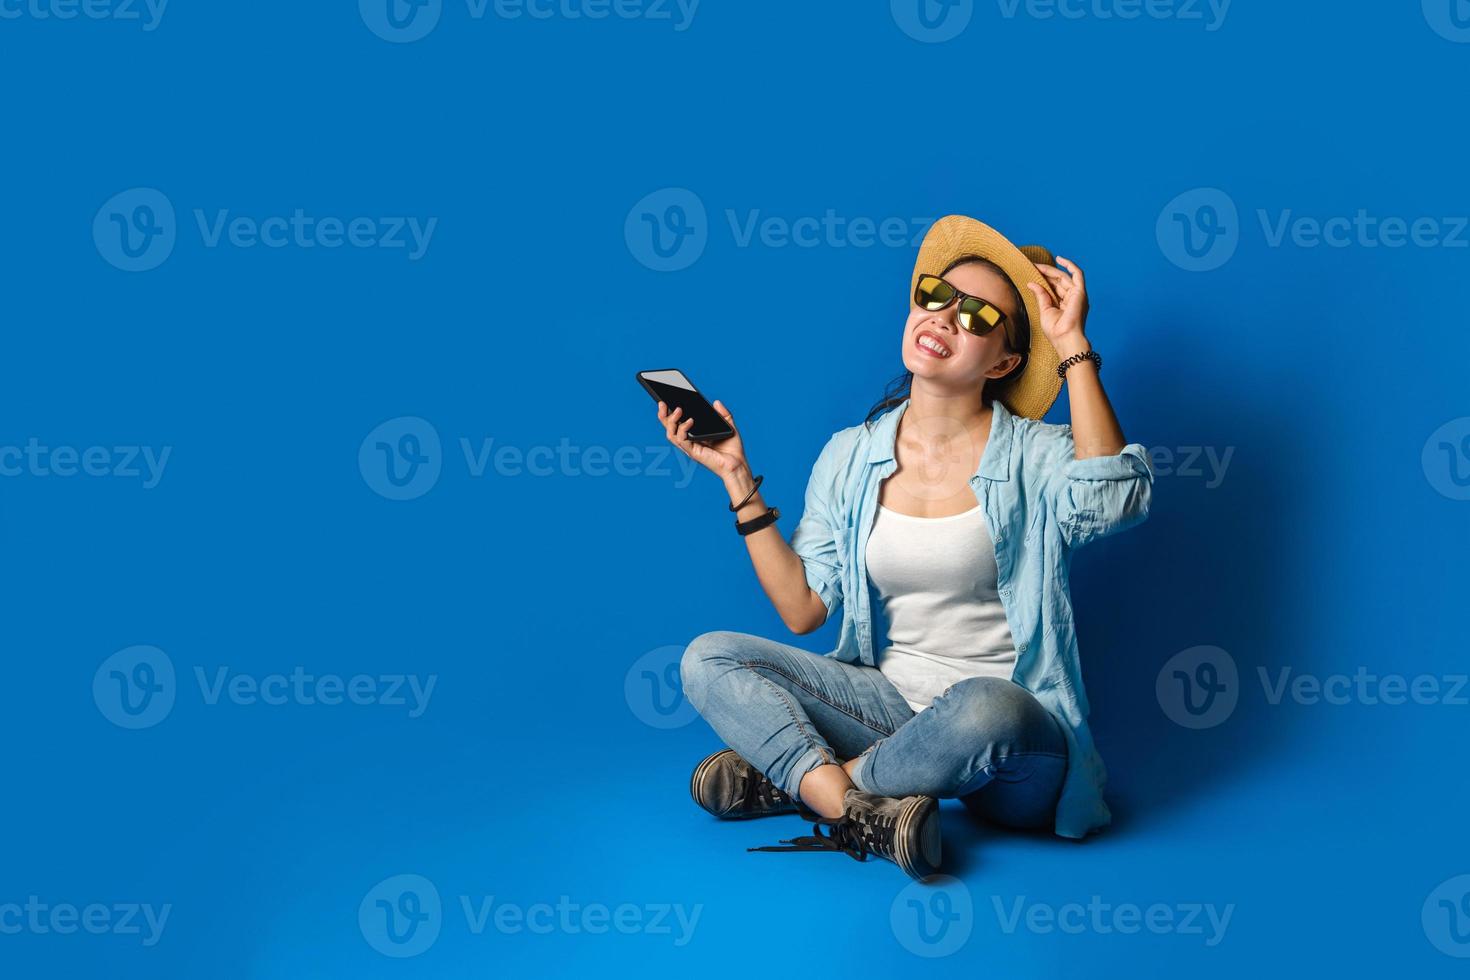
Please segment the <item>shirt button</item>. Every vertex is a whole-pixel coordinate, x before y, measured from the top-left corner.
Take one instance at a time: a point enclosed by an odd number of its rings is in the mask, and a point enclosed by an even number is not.
[[[1017,649],[1019,653],[1026,653],[1028,646],[1027,642],[1023,641],[1019,645]]]
[[[1002,588],[999,593],[1000,596],[1004,598],[1010,598],[1011,592],[1008,588]]]

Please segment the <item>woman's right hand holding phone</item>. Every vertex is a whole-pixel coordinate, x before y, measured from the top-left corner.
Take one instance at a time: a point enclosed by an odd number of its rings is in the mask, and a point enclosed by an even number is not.
[[[721,440],[710,442],[702,442],[691,439],[688,434],[695,420],[683,416],[681,407],[669,412],[666,403],[659,401],[657,411],[658,419],[663,424],[668,441],[720,478],[724,483],[733,503],[737,503],[748,495],[754,484],[739,432],[730,413],[719,399],[712,403],[715,410],[729,425],[734,434]]]

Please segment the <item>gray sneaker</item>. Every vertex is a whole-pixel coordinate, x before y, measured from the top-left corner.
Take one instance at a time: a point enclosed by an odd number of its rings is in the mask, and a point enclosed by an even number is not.
[[[748,849],[754,851],[839,851],[861,861],[871,854],[894,862],[911,877],[921,880],[938,872],[941,860],[941,842],[938,804],[932,796],[914,796],[898,799],[877,796],[852,788],[845,795],[843,816],[837,820],[819,820],[813,824],[813,835],[780,841],[784,846],[768,846]],[[830,827],[829,834],[822,834],[822,826]]]
[[[721,819],[742,819],[798,812],[796,803],[761,773],[749,765],[733,750],[725,749],[706,758],[696,767],[691,778],[690,791],[695,802],[708,812]]]

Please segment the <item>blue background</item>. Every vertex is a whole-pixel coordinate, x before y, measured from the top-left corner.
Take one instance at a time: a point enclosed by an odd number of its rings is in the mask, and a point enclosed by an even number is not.
[[[801,823],[718,824],[688,802],[689,769],[719,743],[701,720],[667,729],[639,659],[721,627],[784,637],[743,556],[715,479],[656,462],[663,435],[632,373],[675,364],[731,407],[789,534],[811,464],[831,431],[858,422],[895,372],[914,247],[741,243],[730,222],[826,215],[921,223],[957,211],[1075,259],[1087,271],[1105,383],[1131,441],[1234,452],[1222,480],[1161,471],[1149,522],[1077,554],[1073,586],[1095,729],[1110,774],[1115,827],[1083,844],[977,828],[945,808],[948,865],[973,902],[968,937],[945,963],[1001,976],[1114,976],[1143,964],[1174,975],[1233,976],[1251,968],[1436,977],[1462,973],[1467,946],[1420,910],[1438,885],[1468,872],[1465,705],[1269,703],[1257,674],[1464,674],[1464,556],[1470,511],[1453,481],[1470,456],[1429,443],[1441,425],[1466,433],[1466,232],[1455,247],[1272,244],[1257,216],[1448,218],[1467,214],[1463,114],[1470,46],[1442,35],[1449,5],[1235,4],[1214,31],[1205,19],[1035,16],[980,2],[952,41],[913,38],[886,4],[702,3],[685,31],[673,19],[474,16],[454,0],[422,40],[391,44],[352,3],[170,4],[154,30],[118,17],[57,19],[32,0],[0,23],[5,337],[0,446],[172,447],[162,480],[58,475],[23,464],[0,479],[6,681],[0,692],[7,775],[0,902],[171,904],[162,940],[146,949],[137,935],[0,934],[0,969],[8,976],[211,977],[464,976],[925,969],[903,930],[905,879],[895,868],[822,855],[747,855]],[[312,217],[438,219],[428,249],[207,246],[194,212],[264,219],[301,209]],[[207,703],[194,669],[260,678],[299,667],[312,674],[437,676],[429,706]],[[470,930],[458,899],[700,908],[693,935]],[[1222,942],[1188,934],[1004,931],[993,903],[1056,906],[1105,903],[1235,906]],[[1202,644],[1226,650],[1239,672],[1239,706],[1216,726],[1196,731],[1169,721],[1154,685],[1169,657]],[[438,941],[408,960],[379,955],[358,923],[359,904],[381,880],[423,874],[444,900]],[[114,725],[92,679],[108,656],[139,643],[162,649],[177,672],[171,713],[140,731]],[[174,249],[152,271],[124,272],[92,225],[106,201],[132,188],[157,188],[175,209]],[[422,417],[440,438],[438,481],[414,500],[389,500],[358,449],[378,424]],[[665,188],[687,188],[703,206],[703,250],[679,271],[651,270],[635,204]],[[631,450],[634,476],[558,464],[548,476],[469,468],[461,443]],[[1181,269],[1169,202],[1198,188],[1220,189],[1238,210],[1211,271]],[[830,650],[833,626],[798,644]]]

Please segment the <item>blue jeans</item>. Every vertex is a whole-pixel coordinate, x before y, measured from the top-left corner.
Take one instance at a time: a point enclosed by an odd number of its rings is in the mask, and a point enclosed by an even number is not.
[[[1027,690],[1008,680],[987,677],[966,679],[952,686],[927,709],[916,714],[877,668],[851,664],[752,635],[722,631],[702,634],[687,647],[681,666],[684,694],[729,747],[795,799],[804,775],[818,766],[860,758],[850,775],[858,789],[887,797],[921,795],[960,799],[973,813],[1003,825],[1021,828],[1050,827],[1066,772],[1068,747],[1059,724]]]

